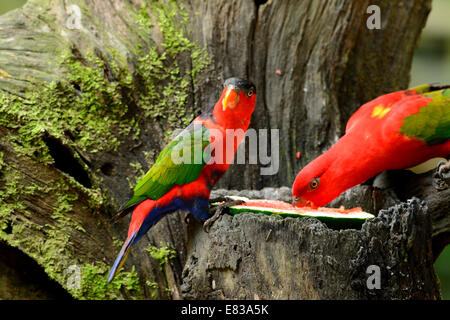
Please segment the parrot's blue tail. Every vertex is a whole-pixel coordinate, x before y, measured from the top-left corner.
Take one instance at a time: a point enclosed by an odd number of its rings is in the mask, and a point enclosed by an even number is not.
[[[129,252],[129,248],[130,248],[139,230],[137,230],[128,237],[122,247],[110,271],[108,277],[108,283],[111,282],[114,277],[125,261]]]

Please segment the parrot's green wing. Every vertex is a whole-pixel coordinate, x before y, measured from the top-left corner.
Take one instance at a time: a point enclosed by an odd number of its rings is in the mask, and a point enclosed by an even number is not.
[[[418,113],[410,115],[404,119],[400,131],[402,133],[409,137],[413,137],[424,141],[429,145],[436,145],[450,140],[450,89],[428,92],[422,92],[423,96],[434,99],[424,107],[422,107]]]
[[[197,179],[206,163],[204,158],[204,149],[210,144],[209,139],[209,130],[200,123],[192,123],[169,143],[160,153],[155,163],[145,175],[140,180],[134,189],[133,197],[122,206],[119,211],[125,210],[146,199],[158,199],[168,192],[174,185],[180,185],[190,183]]]

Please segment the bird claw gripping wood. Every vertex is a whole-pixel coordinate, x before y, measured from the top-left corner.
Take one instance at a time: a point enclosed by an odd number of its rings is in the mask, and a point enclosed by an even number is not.
[[[450,160],[448,161],[441,161],[437,166],[436,172],[433,175],[433,184],[436,189],[440,191],[449,188],[450,184]]]
[[[213,199],[210,200],[210,204],[220,202],[224,202],[219,205],[211,208],[211,211],[214,212],[213,216],[204,222],[203,226],[203,230],[207,233],[208,233],[211,226],[223,213],[225,209],[237,205],[242,204],[245,202],[242,200],[236,200],[231,198],[225,197],[221,197]]]

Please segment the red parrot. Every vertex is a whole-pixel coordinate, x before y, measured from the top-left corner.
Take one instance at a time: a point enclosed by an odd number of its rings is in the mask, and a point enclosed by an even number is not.
[[[441,157],[449,159],[450,153],[450,90],[450,86],[440,87],[428,85],[424,85],[419,87],[387,94],[379,97],[361,106],[351,117],[347,123],[345,135],[340,138],[329,150],[305,166],[297,175],[292,188],[293,203],[298,206],[306,206],[317,207],[326,205],[347,189],[359,184],[380,173],[387,170],[410,168],[432,158]],[[450,169],[448,164],[441,167],[439,171]]]
[[[166,214],[180,210],[188,211],[197,220],[204,221],[210,218],[209,209],[209,203],[210,191],[215,184],[224,174],[230,165],[240,143],[250,123],[251,116],[254,110],[256,97],[256,88],[251,82],[238,78],[230,78],[225,81],[225,87],[217,103],[205,111],[169,143],[165,147],[159,155],[155,163],[138,183],[134,189],[133,197],[120,208],[118,218],[122,217],[132,210],[133,212],[128,232],[128,236],[111,269],[108,278],[108,282],[112,280],[126,259],[130,246],[135,243],[155,224]],[[211,157],[208,161],[204,155],[209,151]]]

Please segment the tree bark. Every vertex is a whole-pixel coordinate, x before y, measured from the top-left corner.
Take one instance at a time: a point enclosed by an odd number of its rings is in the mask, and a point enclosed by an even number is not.
[[[435,260],[441,251],[449,242],[450,222],[448,212],[449,187],[438,190],[432,182],[433,172],[417,175],[409,171],[391,171],[378,176],[375,181],[349,189],[331,203],[332,207],[361,205],[366,212],[379,212],[375,219],[366,221],[359,230],[352,228],[335,230],[312,218],[284,218],[247,213],[233,216],[224,216],[207,234],[197,225],[193,226],[188,246],[189,258],[184,268],[182,292],[186,299],[416,299],[440,299],[440,292],[433,266]],[[289,187],[278,188],[265,188],[260,191],[250,190],[216,190],[212,197],[235,195],[246,197],[289,201],[291,196]],[[380,288],[370,287],[373,265],[380,269]]]
[[[186,227],[181,211],[168,216],[155,226],[131,251],[121,277],[112,285],[106,285],[105,276],[127,232],[127,218],[114,225],[110,221],[115,211],[128,196],[136,178],[149,168],[175,128],[182,128],[202,110],[216,102],[223,80],[231,76],[241,76],[253,81],[257,88],[257,103],[251,126],[256,129],[280,129],[280,168],[276,175],[260,176],[260,165],[233,165],[217,187],[232,189],[257,189],[290,185],[299,169],[330,146],[343,132],[346,120],[357,107],[378,95],[407,87],[413,51],[430,9],[431,0],[397,1],[252,1],[248,0],[214,1],[158,2],[140,0],[126,1],[96,1],[30,0],[24,7],[0,17],[0,170],[0,238],[9,246],[16,248],[35,260],[46,274],[77,298],[172,298],[219,297],[218,288],[233,277],[245,280],[248,275],[264,274],[266,280],[254,283],[241,295],[234,286],[221,288],[224,297],[253,298],[250,288],[260,297],[358,298],[371,296],[362,284],[366,265],[371,254],[382,257],[379,263],[394,270],[411,270],[416,255],[426,261],[421,268],[410,271],[426,282],[422,297],[437,298],[438,293],[430,256],[429,243],[439,235],[444,238],[448,228],[427,220],[433,207],[429,205],[428,214],[420,202],[412,202],[383,213],[380,224],[373,222],[360,231],[335,232],[317,222],[247,215],[221,218],[209,238],[196,227]],[[279,251],[289,257],[291,265],[283,267],[285,277],[291,271],[302,271],[303,284],[288,282],[279,275],[273,288],[268,270],[277,266],[277,251],[291,241],[308,248],[300,254],[292,248]],[[202,248],[215,248],[214,237],[227,242],[227,233],[234,239],[217,252],[231,253],[210,270],[203,264],[197,269],[192,265]],[[369,30],[366,26],[368,4],[380,5],[382,24],[381,30]],[[388,292],[374,294],[376,298],[416,297],[419,284],[415,283],[406,292],[393,284]],[[273,237],[264,248],[271,260],[260,270],[258,250],[263,232],[272,228]],[[174,258],[156,260],[145,250],[149,245],[172,248],[176,253]],[[387,250],[369,240],[389,243],[400,258],[411,257],[408,262],[397,265],[387,257]],[[214,275],[216,289],[197,289],[208,273]],[[328,236],[343,248],[333,254],[323,241]],[[352,275],[348,266],[331,273],[339,261],[355,261]],[[322,274],[318,269],[328,258],[337,260]],[[397,235],[406,238],[402,240],[399,248],[394,247]],[[239,244],[244,234],[249,236],[249,244]],[[320,248],[320,257],[312,254],[314,248]],[[421,199],[432,197],[428,191],[423,193]],[[218,232],[220,225],[226,229],[222,235]],[[395,215],[401,211],[409,212],[406,216]],[[203,263],[213,256],[201,256]],[[285,285],[296,293],[280,289]],[[233,242],[239,253],[233,254]],[[299,161],[296,156],[298,150],[302,155]]]
[[[431,240],[432,226],[425,202],[415,199],[379,212],[378,217],[364,223],[361,229],[333,230],[313,218],[284,218],[247,213],[232,216],[226,215],[215,224],[207,235],[197,226],[189,243],[189,257],[183,273],[182,293],[186,299],[368,299],[440,299],[440,291],[434,271]],[[378,271],[379,287],[374,284],[374,266]]]

